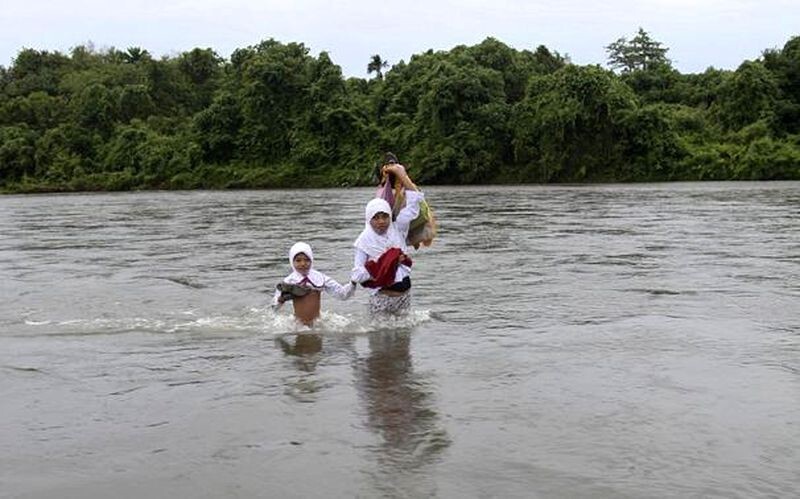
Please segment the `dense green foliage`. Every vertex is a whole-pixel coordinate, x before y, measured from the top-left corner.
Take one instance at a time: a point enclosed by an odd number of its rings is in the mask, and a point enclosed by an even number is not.
[[[641,29],[631,41],[621,38],[607,47],[610,63],[620,74],[594,66],[577,66],[547,47],[518,51],[490,37],[478,45],[421,53],[391,66],[377,54],[365,65],[372,79],[346,78],[325,52],[314,58],[303,44],[271,41],[236,50],[227,61],[208,48],[156,60],[144,49],[98,51],[80,45],[69,54],[23,49],[9,68],[0,67],[0,189],[8,192],[364,185],[369,182],[382,151],[395,151],[423,184],[731,179],[800,179],[800,37],[791,38],[782,49],[766,50],[759,60],[743,62],[734,72],[710,68],[702,74],[682,74],[673,68],[662,46]]]

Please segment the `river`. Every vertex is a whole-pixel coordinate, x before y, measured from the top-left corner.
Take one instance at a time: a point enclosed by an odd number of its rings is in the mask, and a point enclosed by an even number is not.
[[[312,330],[296,326],[286,309],[275,314],[267,307],[274,285],[289,272],[287,253],[291,243],[302,239],[315,247],[315,267],[345,283],[352,263],[352,243],[363,226],[363,209],[372,189],[167,192],[0,196],[0,496],[17,498],[332,497],[797,497],[800,482],[800,182],[501,187],[430,187],[425,192],[440,221],[440,234],[432,247],[413,253],[413,315],[396,321],[370,321],[363,289],[347,302],[323,296],[323,317]]]

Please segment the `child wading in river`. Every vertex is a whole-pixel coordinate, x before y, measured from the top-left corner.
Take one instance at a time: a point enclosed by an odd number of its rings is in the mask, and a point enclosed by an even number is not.
[[[321,304],[321,292],[325,291],[344,301],[355,293],[355,286],[352,282],[343,286],[325,274],[312,268],[313,262],[313,255],[311,247],[307,243],[299,242],[291,247],[289,254],[289,261],[293,271],[277,285],[272,304],[273,309],[277,310],[287,301],[292,301],[295,319],[310,327],[320,314]]]
[[[424,199],[424,195],[409,178],[401,164],[395,164],[384,165],[382,172],[394,174],[405,189],[405,205],[392,221],[392,208],[386,200],[378,198],[371,200],[365,207],[365,227],[355,242],[354,268],[351,277],[351,282],[357,282],[370,289],[369,309],[370,315],[403,315],[409,312],[411,300],[411,282],[410,277],[412,261],[408,255],[407,239],[411,223],[420,213],[420,206]]]

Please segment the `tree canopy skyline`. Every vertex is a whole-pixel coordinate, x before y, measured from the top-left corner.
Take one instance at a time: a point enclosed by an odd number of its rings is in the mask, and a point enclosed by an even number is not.
[[[375,78],[346,78],[325,51],[315,57],[303,43],[269,40],[237,50],[226,60],[209,48],[198,48],[170,57],[154,58],[141,46],[97,52],[90,47],[75,47],[70,54],[22,49],[11,68],[0,68],[0,186],[9,191],[169,188],[215,188],[368,185],[375,162],[386,149],[396,152],[422,182],[445,184],[800,178],[800,49],[800,37],[793,37],[780,49],[767,49],[759,60],[743,62],[735,71],[709,69],[702,73],[682,74],[671,66],[664,47],[642,29],[631,41],[621,38],[607,46],[608,53],[628,57],[618,74],[595,65],[577,65],[558,52],[541,45],[532,50],[516,50],[494,38],[444,51],[429,50],[387,67],[378,53],[364,63],[374,68]]]

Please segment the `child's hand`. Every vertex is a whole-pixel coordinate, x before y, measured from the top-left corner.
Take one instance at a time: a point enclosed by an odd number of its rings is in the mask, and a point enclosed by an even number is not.
[[[401,252],[398,256],[397,260],[398,264],[411,265],[411,258],[407,255]]]
[[[397,176],[401,176],[401,175],[405,174],[405,170],[403,166],[399,164],[389,164],[383,166],[382,171],[384,173],[391,173]]]

